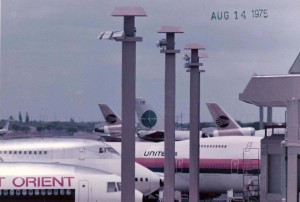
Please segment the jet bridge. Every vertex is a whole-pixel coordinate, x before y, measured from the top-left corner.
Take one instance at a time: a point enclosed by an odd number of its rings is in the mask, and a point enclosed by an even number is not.
[[[262,155],[266,155],[261,157],[262,163],[265,163],[269,166],[261,166],[261,179],[267,179],[262,181],[260,185],[266,193],[260,193],[266,197],[261,197],[261,201],[271,201],[267,198],[272,196],[272,201],[286,201],[290,202],[299,201],[300,185],[300,135],[299,131],[300,119],[300,74],[290,74],[288,75],[272,75],[264,76],[254,75],[251,79],[243,92],[239,94],[239,99],[245,102],[263,107],[287,107],[287,132],[284,143],[285,149],[279,154],[281,159],[286,159],[284,163],[272,169],[280,169],[275,172],[271,172],[269,171],[272,165],[272,159],[270,158],[271,154],[267,152],[262,151]],[[279,189],[272,189],[271,183],[280,183]],[[281,176],[278,176],[279,172]],[[274,173],[277,174],[275,177]]]

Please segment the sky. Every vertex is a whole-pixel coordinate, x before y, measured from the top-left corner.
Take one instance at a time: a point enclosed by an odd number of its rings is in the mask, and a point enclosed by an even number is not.
[[[0,119],[8,119],[11,115],[17,119],[20,111],[24,116],[27,111],[31,120],[48,121],[68,121],[71,117],[76,121],[99,121],[103,120],[98,107],[99,103],[109,104],[117,113],[121,115],[121,42],[97,40],[97,36],[104,30],[123,30],[123,18],[110,16],[116,6],[141,6],[148,16],[136,18],[137,36],[143,37],[143,42],[137,42],[136,96],[144,98],[163,115],[164,111],[164,56],[156,46],[156,42],[166,36],[157,32],[162,25],[180,26],[185,33],[176,34],[176,48],[182,51],[176,55],[176,115],[182,115],[183,122],[188,122],[189,110],[189,75],[186,71],[182,57],[187,52],[183,48],[188,43],[195,42],[203,44],[209,57],[201,60],[205,73],[201,74],[201,105],[200,116],[202,121],[213,121],[204,103],[215,102],[222,106],[232,117],[243,122],[258,121],[259,117],[258,107],[240,101],[239,97],[253,74],[287,74],[300,50],[299,0],[192,0],[183,1],[175,0],[121,0],[1,0],[1,54],[0,85]],[[280,123],[285,120],[284,109],[274,109],[273,120]]]

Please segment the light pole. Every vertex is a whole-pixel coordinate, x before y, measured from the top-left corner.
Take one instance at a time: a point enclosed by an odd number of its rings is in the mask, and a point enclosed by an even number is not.
[[[135,100],[136,64],[136,42],[142,41],[142,37],[136,37],[135,34],[136,31],[135,26],[135,17],[138,16],[143,17],[147,15],[142,7],[116,7],[112,13],[112,16],[120,17],[124,17],[124,31],[118,32],[105,32],[100,34],[99,39],[114,39],[122,42],[122,138],[121,161],[121,179],[122,183],[121,202],[131,202],[135,201]]]
[[[183,57],[187,62],[185,66],[189,70],[190,74],[190,151],[190,155],[189,166],[190,170],[189,183],[189,202],[199,202],[199,160],[199,137],[200,125],[199,127],[200,121],[200,75],[199,66],[204,65],[201,63],[199,63],[199,59],[198,50],[204,50],[204,47],[202,45],[195,43],[190,43],[185,46],[184,50],[191,50],[191,58],[187,54]]]
[[[175,188],[175,134],[175,54],[180,52],[180,50],[175,50],[175,33],[183,33],[180,27],[170,26],[163,26],[159,29],[158,33],[166,33],[166,39],[160,40],[158,44],[162,49],[160,52],[165,54],[165,121],[164,146],[165,150],[164,173],[164,202],[174,202]]]

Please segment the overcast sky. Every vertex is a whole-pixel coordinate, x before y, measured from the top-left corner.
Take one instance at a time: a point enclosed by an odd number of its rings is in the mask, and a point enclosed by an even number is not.
[[[205,104],[207,102],[217,102],[238,121],[257,121],[259,112],[257,107],[239,101],[238,96],[244,89],[253,74],[286,74],[293,63],[300,50],[299,0],[190,0],[186,1],[172,0],[121,0],[1,0],[1,54],[0,119],[6,119],[12,114],[16,119],[20,110],[24,115],[27,111],[31,119],[48,121],[57,120],[94,121],[103,120],[98,109],[98,103],[108,103],[117,113],[121,114],[121,43],[112,41],[101,41],[96,39],[99,32],[107,30],[122,30],[122,18],[112,17],[111,13],[116,6],[142,6],[148,16],[136,19],[137,36],[143,36],[143,42],[137,43],[137,97],[143,97],[163,114],[164,110],[164,56],[154,44],[165,35],[156,33],[161,25],[181,26],[184,33],[176,35],[176,48],[181,49],[181,53],[176,55],[176,114],[182,114],[184,122],[188,120],[189,108],[189,75],[185,71],[182,56],[185,52],[183,48],[186,43],[198,42],[204,45],[209,58],[203,60],[205,73],[201,75],[201,120],[212,121]],[[274,121],[284,121],[284,110],[274,110]],[[252,9],[264,10],[258,18],[253,18]],[[226,10],[226,15],[219,19]]]

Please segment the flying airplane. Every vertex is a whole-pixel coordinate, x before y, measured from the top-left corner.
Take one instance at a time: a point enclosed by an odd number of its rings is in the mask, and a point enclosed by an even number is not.
[[[88,167],[116,174],[121,176],[121,161],[119,153],[109,145],[103,142],[92,140],[69,138],[29,138],[27,139],[20,139],[4,140],[0,141],[0,162],[29,162],[52,163],[57,163]],[[142,192],[145,196],[150,194],[160,188],[162,183],[160,177],[140,164],[135,163],[136,189]]]
[[[145,140],[158,142],[164,140],[164,120],[154,109],[151,105],[142,98],[136,98],[136,112],[138,119],[139,120],[137,133],[138,137]],[[190,133],[189,131],[184,131],[176,130],[175,133],[175,140],[178,141],[189,139]],[[201,131],[199,131],[199,135],[201,136]]]
[[[8,120],[2,129],[0,129],[0,136],[2,136],[6,134],[7,133],[12,132],[9,130],[9,126],[10,122]]]
[[[95,127],[95,132],[98,132],[108,134],[119,137],[121,136],[121,129],[122,123],[121,119],[108,105],[104,104],[99,104],[99,107],[102,113],[104,118],[105,118],[106,124],[105,126],[101,126],[97,125]]]
[[[255,129],[251,127],[243,127],[243,128],[221,108],[218,104],[214,103],[207,103],[207,106],[212,117],[218,129],[213,131],[213,136],[253,136],[255,133]]]
[[[200,152],[199,151],[200,156],[199,161],[200,171],[199,175],[200,179],[200,193],[226,193],[230,188],[237,192],[242,192],[245,186],[254,186],[256,185],[247,182],[254,182],[258,179],[260,156],[260,145],[261,137],[249,136],[219,136],[221,137],[205,138],[199,138]],[[142,165],[157,173],[163,177],[164,169],[164,142],[155,143],[153,142],[136,142],[136,161]],[[188,192],[189,188],[189,140],[184,140],[175,142],[175,157],[176,155],[175,166],[176,170],[175,177],[175,189],[182,192]],[[120,143],[108,143],[119,152],[120,150]]]
[[[98,170],[84,167],[69,165],[58,164],[28,163],[0,163],[0,202],[36,202],[40,201],[47,202],[54,201],[75,202],[91,202],[102,201],[117,202],[121,201],[121,179],[118,175],[112,174]],[[135,190],[135,201],[141,202],[143,197],[141,192]]]

